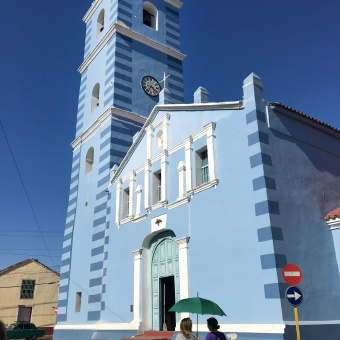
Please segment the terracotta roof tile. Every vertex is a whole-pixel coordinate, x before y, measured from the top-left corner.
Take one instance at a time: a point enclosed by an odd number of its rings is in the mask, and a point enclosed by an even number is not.
[[[337,210],[332,211],[325,216],[325,218],[326,220],[331,219],[336,217],[340,217],[340,208],[335,209]]]
[[[289,107],[285,105],[278,102],[274,102],[272,103],[268,103],[271,105],[283,108],[288,110],[297,114],[313,121],[314,122],[324,126],[336,132],[340,132],[340,130],[332,126],[317,119],[307,115],[299,111]]]
[[[17,266],[31,262],[29,261],[35,262],[42,266],[51,271],[57,275],[60,276],[60,274],[56,272],[47,266],[40,262],[36,259],[32,258],[28,258],[30,259],[27,259],[12,265],[1,270],[0,269],[0,274],[1,274],[6,271],[10,270]]]

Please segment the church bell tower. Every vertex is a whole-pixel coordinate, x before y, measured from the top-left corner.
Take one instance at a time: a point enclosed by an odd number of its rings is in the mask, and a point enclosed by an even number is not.
[[[166,81],[167,90],[171,92],[171,102],[175,104],[183,103],[183,89],[182,60],[186,57],[180,51],[179,11],[183,3],[177,0],[95,0],[83,18],[86,28],[84,59],[78,69],[81,76],[75,139],[71,144],[73,148],[73,155],[69,201],[66,221],[61,270],[57,320],[59,324],[68,323],[95,322],[101,320],[101,311],[105,309],[105,287],[103,279],[107,272],[106,262],[108,255],[110,222],[106,217],[110,213],[108,188],[110,176],[110,171],[115,164],[119,165],[132,143],[132,137],[140,130],[153,107],[159,102],[159,92],[162,87],[162,77],[170,74]]]

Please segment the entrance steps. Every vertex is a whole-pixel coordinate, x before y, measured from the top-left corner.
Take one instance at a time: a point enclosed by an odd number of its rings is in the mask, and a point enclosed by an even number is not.
[[[120,340],[170,340],[172,337],[174,333],[174,331],[155,331],[149,330],[151,331],[145,331],[143,335],[137,335],[131,338],[123,338]]]

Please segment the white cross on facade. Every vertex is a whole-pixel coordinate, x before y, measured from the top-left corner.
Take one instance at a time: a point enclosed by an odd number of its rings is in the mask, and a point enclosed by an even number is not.
[[[164,73],[164,76],[162,80],[161,79],[160,83],[163,82],[164,82],[164,90],[166,87],[166,79],[171,76],[170,75],[169,73],[166,77],[165,75],[165,71]]]

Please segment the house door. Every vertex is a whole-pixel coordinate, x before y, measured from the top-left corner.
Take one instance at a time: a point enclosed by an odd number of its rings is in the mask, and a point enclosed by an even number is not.
[[[19,306],[18,308],[18,312],[17,321],[24,322],[30,322],[31,320],[32,307],[23,306]]]
[[[153,253],[151,266],[152,284],[152,330],[163,330],[165,323],[167,330],[174,330],[176,323],[176,317],[175,313],[169,311],[173,304],[179,300],[178,263],[178,245],[172,238],[166,238],[161,240],[155,245]]]

